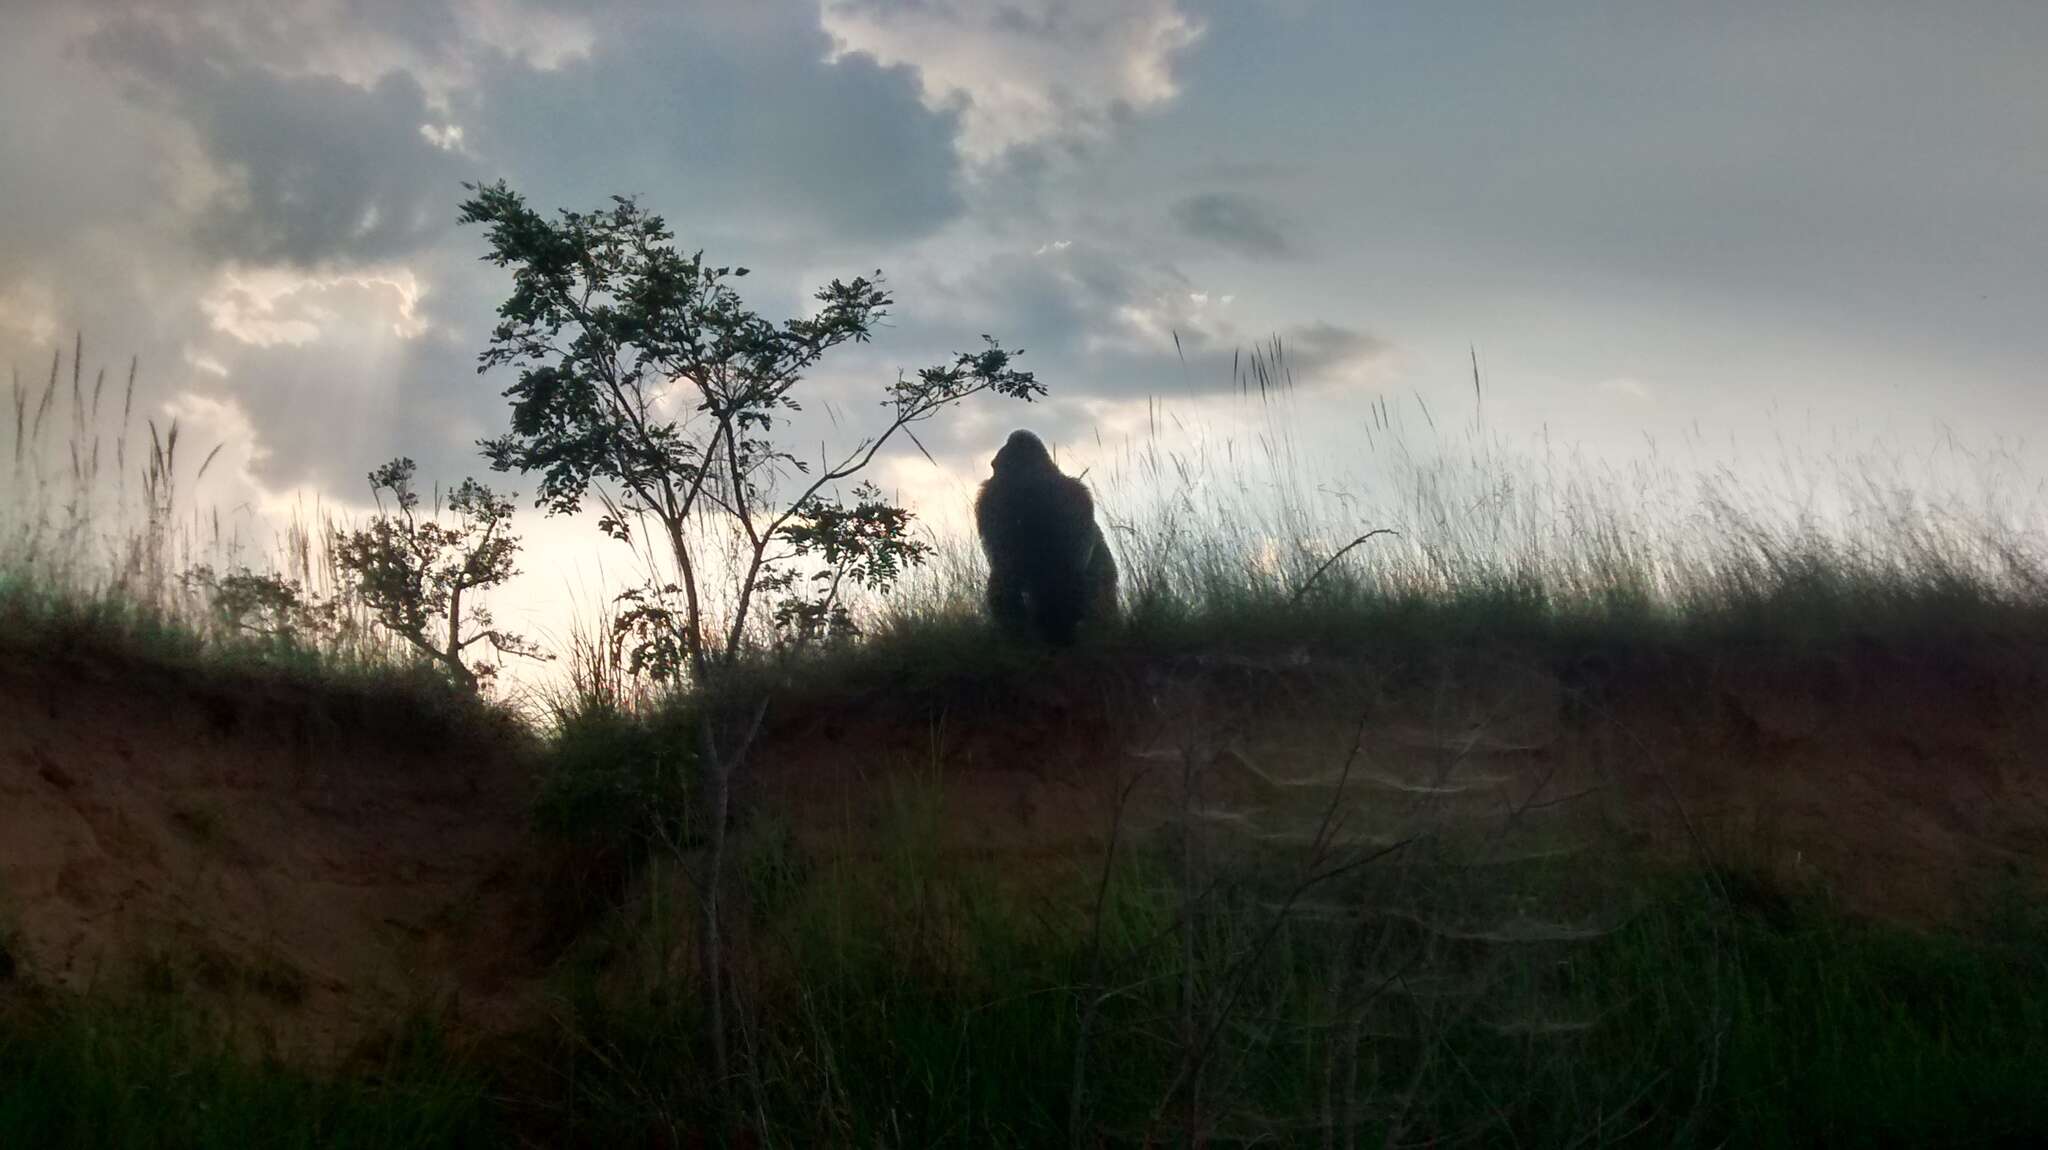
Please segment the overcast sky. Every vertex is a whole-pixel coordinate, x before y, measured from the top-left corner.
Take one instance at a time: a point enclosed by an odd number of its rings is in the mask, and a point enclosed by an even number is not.
[[[1150,397],[1227,417],[1232,352],[1277,333],[1289,348],[1305,446],[1341,463],[1375,397],[1469,411],[1477,347],[1489,428],[1620,453],[1697,426],[1705,436],[1866,435],[1910,443],[1951,430],[1972,442],[2029,437],[2048,407],[2048,3],[1463,3],[1452,0],[769,0],[600,4],[523,0],[6,0],[0,14],[0,358],[33,376],[81,328],[93,362],[139,356],[151,406],[225,448],[209,497],[261,509],[310,493],[361,504],[365,471],[402,452],[439,480],[482,469],[472,443],[503,428],[505,379],[473,371],[507,274],[479,261],[483,237],[454,223],[464,181],[506,179],[541,207],[595,207],[613,192],[634,193],[716,261],[748,264],[753,303],[789,315],[822,280],[884,268],[900,302],[885,338],[833,364],[819,385],[857,414],[863,391],[991,332],[1021,347],[1054,395],[1033,411],[984,402],[924,438],[940,467],[911,452],[887,472],[916,497],[954,501],[1010,426],[1038,426],[1074,469],[1145,425]]]

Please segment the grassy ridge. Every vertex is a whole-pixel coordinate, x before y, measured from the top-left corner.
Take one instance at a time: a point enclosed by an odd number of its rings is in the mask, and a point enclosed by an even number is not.
[[[1463,642],[1542,648],[1575,644],[1630,646],[1721,638],[1793,649],[1865,639],[1940,642],[2048,635],[2048,506],[2013,457],[1946,444],[1938,450],[1757,458],[1740,476],[1718,459],[1685,467],[1658,453],[1618,465],[1594,463],[1541,441],[1518,445],[1489,428],[1476,408],[1462,426],[1403,403],[1379,406],[1337,470],[1308,460],[1297,430],[1306,426],[1278,344],[1245,360],[1237,422],[1220,429],[1176,418],[1139,441],[1102,449],[1090,475],[1123,572],[1127,621],[1115,640],[1129,649],[1163,654],[1244,646],[1336,651]],[[0,489],[0,620],[28,646],[92,633],[190,667],[200,660],[402,678],[416,670],[409,655],[375,627],[325,553],[333,519],[294,517],[266,550],[182,499],[215,459],[137,414],[133,364],[115,416],[115,387],[83,370],[83,344],[54,358],[41,388],[16,384],[12,433]],[[897,660],[970,674],[992,659],[980,622],[981,555],[970,539],[936,539],[938,557],[886,597],[853,602],[868,641],[829,649],[799,673],[827,682]],[[527,701],[538,716],[646,692],[617,668],[603,604],[561,657],[572,672]],[[270,598],[226,582],[236,572],[275,581]]]
[[[115,999],[18,1003],[0,1015],[0,1145],[79,1148],[184,1147],[244,1150],[255,1147],[484,1147],[504,1145],[478,1072],[440,1046],[429,1030],[405,1034],[364,1060],[368,1067],[337,1077],[316,1076],[252,1054],[174,998]]]

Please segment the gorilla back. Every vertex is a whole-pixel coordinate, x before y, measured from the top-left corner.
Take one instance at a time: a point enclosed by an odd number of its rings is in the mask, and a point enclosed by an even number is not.
[[[1116,609],[1117,570],[1105,537],[1094,519],[1092,498],[1084,484],[1059,472],[1041,441],[1029,431],[1017,430],[993,459],[991,478],[983,484],[976,501],[977,526],[989,567],[988,602],[992,618],[1008,632],[1034,634],[1058,644],[1071,643],[1085,621],[1112,616]]]

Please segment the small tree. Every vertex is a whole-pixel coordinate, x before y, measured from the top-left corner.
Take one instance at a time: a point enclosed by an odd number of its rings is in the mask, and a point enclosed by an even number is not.
[[[594,213],[563,212],[549,221],[502,183],[471,187],[460,220],[488,225],[489,261],[514,270],[514,286],[479,368],[514,367],[511,431],[481,444],[496,469],[542,473],[537,502],[554,513],[574,512],[590,496],[602,507],[601,529],[620,541],[653,531],[670,569],[629,594],[618,625],[632,634],[635,666],[692,685],[700,705],[696,733],[708,857],[698,876],[708,1035],[721,1090],[727,1081],[719,905],[730,785],[760,729],[768,696],[742,698],[729,688],[757,620],[766,612],[794,649],[850,624],[840,593],[847,584],[882,590],[926,552],[907,532],[911,516],[863,484],[852,507],[840,502],[837,485],[861,473],[895,434],[985,390],[1029,401],[1045,390],[990,336],[981,350],[898,379],[883,391],[884,425],[844,454],[811,466],[774,442],[778,422],[800,407],[794,392],[803,375],[839,344],[866,341],[893,302],[877,274],[821,288],[816,314],[775,325],[745,306],[732,284],[748,269],[714,266],[676,249],[665,223],[625,197]],[[722,555],[702,528],[738,542]],[[798,593],[805,564],[812,566],[809,591]]]
[[[233,638],[255,639],[273,643],[295,642],[313,644],[331,637],[339,629],[338,605],[304,589],[300,582],[275,573],[261,573],[245,568],[232,568],[222,574],[209,565],[197,565],[180,577],[188,589],[202,596],[220,634]]]
[[[495,665],[467,663],[464,653],[482,642],[501,654],[544,658],[536,647],[521,636],[495,627],[489,613],[472,595],[502,583],[514,574],[519,542],[509,529],[513,503],[472,479],[465,479],[447,498],[446,508],[456,519],[454,527],[441,525],[439,500],[423,515],[420,497],[413,489],[414,461],[399,457],[369,473],[369,480],[380,511],[367,529],[335,532],[333,543],[336,562],[379,623],[443,667],[458,684],[473,691],[496,671]],[[388,511],[383,500],[387,491],[395,506]]]

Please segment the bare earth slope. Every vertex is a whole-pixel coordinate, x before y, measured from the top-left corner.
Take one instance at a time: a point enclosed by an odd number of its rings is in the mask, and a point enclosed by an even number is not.
[[[1506,857],[1614,849],[1668,863],[1753,869],[1832,898],[1850,910],[1911,923],[1950,921],[2007,892],[2048,890],[2048,654],[2023,644],[1911,649],[1850,642],[1835,652],[1750,648],[1645,651],[1568,660],[1451,650],[1421,667],[1319,658],[1139,660],[1064,669],[1071,678],[957,693],[943,704],[880,690],[790,703],[754,765],[754,803],[787,818],[800,834],[858,851],[900,806],[891,777],[939,795],[946,848],[964,859],[1018,855],[1092,866],[1122,795],[1125,828],[1140,831],[1175,816],[1185,783],[1203,820],[1265,843],[1308,838],[1336,790],[1347,833],[1389,840],[1424,831]]]
[[[496,879],[525,846],[531,760],[505,732],[450,730],[430,717],[395,715],[372,699],[250,683],[192,683],[166,671],[80,658],[17,658],[0,665],[0,920],[12,951],[39,983],[74,988],[119,987],[154,978],[208,994],[285,1045],[324,1057],[417,1007],[433,1006],[461,986],[470,1008],[488,1010],[509,916]]]

